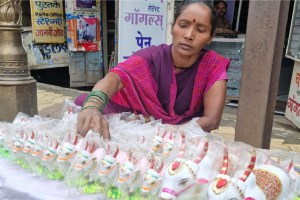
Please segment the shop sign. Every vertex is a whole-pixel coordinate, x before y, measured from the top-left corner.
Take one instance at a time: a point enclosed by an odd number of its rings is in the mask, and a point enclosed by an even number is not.
[[[32,32],[30,31],[25,31],[21,33],[22,38],[23,46],[28,56],[28,65],[30,69],[42,69],[58,67],[65,67],[69,65],[69,61],[67,45],[66,43],[58,44],[38,44],[32,43]]]
[[[142,0],[138,1],[134,0],[129,0],[125,1],[119,1],[119,20],[118,25],[119,29],[118,38],[118,62],[121,62],[125,60],[135,52],[141,49],[143,49],[152,45],[158,45],[166,42],[167,16],[167,0]]]
[[[63,8],[63,0],[30,0],[31,10],[32,27],[33,39],[33,43],[65,43],[65,31],[64,27],[65,27]]]
[[[285,115],[288,119],[292,121],[299,129],[300,127],[300,62],[295,61],[291,82],[289,94],[286,108]]]

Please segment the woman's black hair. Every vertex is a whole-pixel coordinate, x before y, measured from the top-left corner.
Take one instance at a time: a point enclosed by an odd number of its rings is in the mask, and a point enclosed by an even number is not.
[[[175,25],[176,20],[181,13],[185,10],[187,6],[193,3],[198,3],[206,5],[211,11],[211,23],[212,27],[211,31],[211,35],[213,35],[215,31],[217,22],[217,16],[215,8],[211,4],[209,1],[201,0],[183,0],[177,5],[175,7],[174,23]]]

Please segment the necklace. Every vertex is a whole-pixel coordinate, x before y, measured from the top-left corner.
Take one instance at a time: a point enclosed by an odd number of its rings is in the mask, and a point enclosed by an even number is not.
[[[185,70],[191,67],[179,67],[175,65],[174,64],[174,68],[177,69]]]

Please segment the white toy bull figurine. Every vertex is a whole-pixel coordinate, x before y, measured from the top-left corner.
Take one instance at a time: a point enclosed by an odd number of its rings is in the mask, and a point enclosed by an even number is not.
[[[116,158],[119,152],[119,148],[118,147],[113,155],[110,154],[110,148],[108,145],[106,155],[104,156],[98,165],[99,167],[98,174],[97,174],[103,183],[108,184],[112,184],[117,174],[119,164]]]
[[[143,179],[142,192],[142,194],[147,196],[148,195],[156,196],[157,195],[161,185],[162,177],[161,171],[162,171],[164,164],[162,161],[161,164],[157,170],[156,168],[155,159],[153,156],[153,158],[150,162],[150,164],[149,168],[146,172]]]
[[[68,140],[62,144],[60,148],[58,153],[57,162],[66,163],[71,164],[77,151],[76,149],[76,145],[78,142],[78,135],[76,135],[74,140],[73,143],[70,143],[70,135],[69,133]]]
[[[55,140],[54,143],[52,141],[48,147],[46,147],[42,154],[42,161],[49,162],[50,162],[54,161],[57,157],[57,152],[58,146],[59,144],[57,140]]]
[[[188,190],[192,188],[197,182],[197,173],[199,169],[199,164],[205,155],[207,151],[207,145],[204,145],[203,149],[199,156],[193,161],[189,160],[183,158],[185,149],[185,134],[181,133],[182,140],[182,144],[181,144],[179,156],[171,163],[169,165],[165,170],[163,179],[162,184],[162,190],[159,196],[164,199],[176,199]]]
[[[254,168],[256,160],[256,154],[254,149],[254,153],[252,154],[250,163],[244,173],[240,176],[241,173],[238,173],[239,178],[230,178],[227,174],[228,161],[228,152],[225,152],[227,156],[224,156],[224,161],[223,166],[219,175],[213,180],[208,189],[208,193],[209,199],[214,200],[227,200],[231,199],[242,200],[282,200],[286,199],[290,185],[290,179],[287,173],[282,169],[278,167],[271,165],[259,165]]]
[[[163,135],[160,135],[160,129],[159,129],[153,139],[151,147],[151,153],[153,153],[155,155],[160,155],[163,151],[164,138],[166,135],[166,131],[164,131]]]
[[[79,172],[83,172],[83,176],[88,176],[93,173],[93,172],[96,168],[97,164],[97,160],[96,157],[93,157],[93,153],[95,152],[95,142],[88,150],[89,145],[87,141],[86,144],[85,148],[77,153],[76,159],[73,164],[74,165],[74,169]],[[92,178],[91,176],[90,178]]]
[[[34,132],[32,130],[30,138],[26,140],[23,148],[23,152],[26,153],[31,153],[33,149],[33,148],[35,145],[36,141]]]

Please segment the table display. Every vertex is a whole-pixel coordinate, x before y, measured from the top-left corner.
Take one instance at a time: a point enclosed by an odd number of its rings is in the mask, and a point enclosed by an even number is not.
[[[268,199],[293,200],[299,198],[300,192],[300,157],[298,153],[279,150],[268,150],[258,149],[241,142],[225,142],[221,137],[205,132],[198,126],[196,119],[182,126],[162,124],[160,120],[149,119],[135,113],[119,113],[105,116],[110,125],[111,141],[103,141],[99,134],[90,130],[84,139],[75,130],[78,109],[72,105],[67,105],[65,113],[61,120],[57,120],[36,116],[30,117],[23,113],[18,114],[13,123],[0,122],[0,199],[90,199],[161,199],[225,199],[230,198],[241,199]]]

